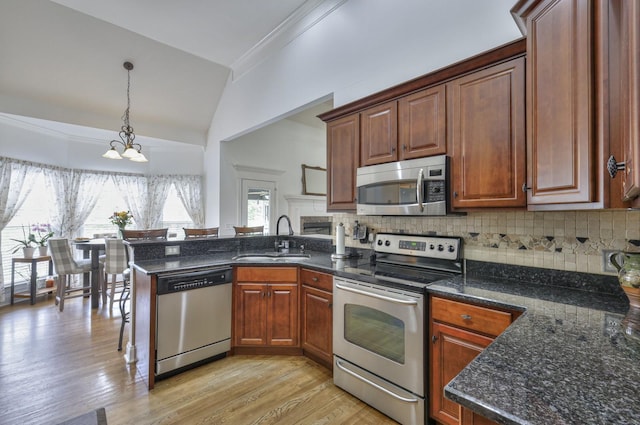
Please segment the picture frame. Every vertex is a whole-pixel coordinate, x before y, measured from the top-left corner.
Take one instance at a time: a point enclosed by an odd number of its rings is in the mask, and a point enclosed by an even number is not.
[[[326,186],[327,182],[326,169],[318,166],[310,166],[302,163],[302,191],[303,195],[309,195],[326,196]]]

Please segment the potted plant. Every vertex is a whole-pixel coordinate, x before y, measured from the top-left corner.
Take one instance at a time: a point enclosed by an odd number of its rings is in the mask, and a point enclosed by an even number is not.
[[[24,258],[32,258],[35,249],[33,245],[34,241],[32,237],[35,236],[30,233],[25,232],[25,228],[26,227],[22,226],[23,238],[21,239],[16,239],[12,238],[10,239],[18,243],[13,249],[12,254],[16,253],[21,249],[23,250],[23,254]]]
[[[47,242],[54,234],[49,223],[45,224],[36,224],[31,227],[32,232],[29,236],[30,240],[38,247],[40,256],[47,256]]]
[[[109,218],[112,224],[118,225],[120,235],[122,238],[122,232],[128,224],[132,224],[133,217],[130,211],[120,211],[118,212],[114,212]]]

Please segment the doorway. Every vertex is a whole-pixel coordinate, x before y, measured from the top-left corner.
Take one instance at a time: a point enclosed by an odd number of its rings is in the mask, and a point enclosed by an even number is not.
[[[275,181],[270,181],[247,179],[242,179],[241,214],[241,223],[250,226],[264,226],[264,234],[269,234],[271,229],[275,226],[273,208],[277,190]]]

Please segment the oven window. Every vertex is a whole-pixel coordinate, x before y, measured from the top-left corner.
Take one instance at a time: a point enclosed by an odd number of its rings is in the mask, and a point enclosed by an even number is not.
[[[344,331],[345,339],[351,343],[359,346],[362,348],[375,353],[403,365],[405,361],[405,325],[403,321],[395,317],[381,311],[365,306],[353,304],[346,304],[344,312],[345,314],[345,327]]]

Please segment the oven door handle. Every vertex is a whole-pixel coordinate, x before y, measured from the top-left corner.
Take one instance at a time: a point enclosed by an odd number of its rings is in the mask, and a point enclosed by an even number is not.
[[[418,305],[418,302],[414,300],[404,300],[377,294],[342,285],[338,283],[335,283],[336,288],[344,290],[350,292],[371,297],[399,304],[413,306]]]
[[[418,202],[419,211],[422,212],[424,211],[423,198],[423,185],[424,175],[423,170],[424,169],[420,168],[418,174],[416,186],[417,204]]]
[[[341,363],[339,359],[336,359],[336,366],[341,370],[357,379],[358,379],[391,396],[401,401],[408,403],[417,403],[419,400],[416,398],[406,398],[399,395],[367,379],[344,367]]]

